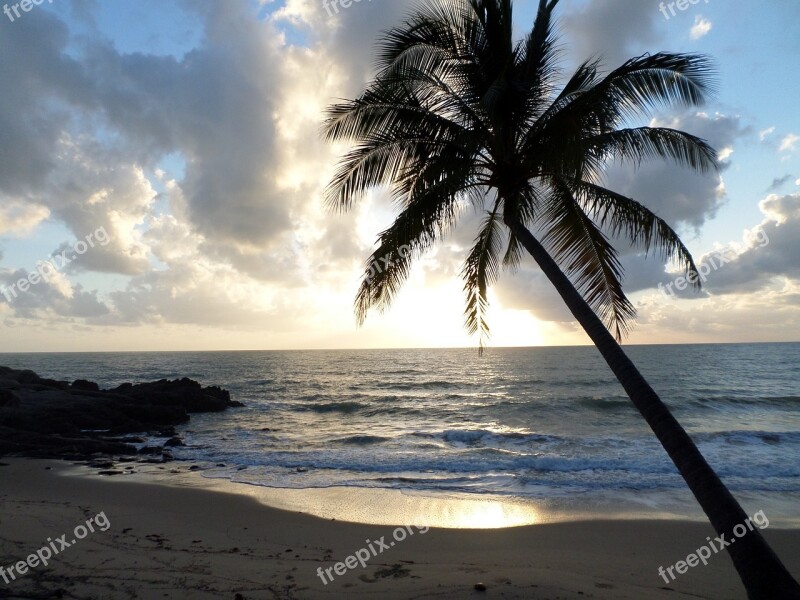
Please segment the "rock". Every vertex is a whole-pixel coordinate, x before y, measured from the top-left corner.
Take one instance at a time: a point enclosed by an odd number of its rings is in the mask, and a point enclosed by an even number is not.
[[[167,427],[161,429],[157,431],[152,431],[147,434],[151,437],[167,438],[171,438],[176,436],[176,431],[174,427]]]
[[[180,447],[185,446],[185,444],[178,436],[170,438],[167,442],[164,443],[164,447]]]
[[[75,390],[96,391],[100,391],[99,385],[97,383],[85,380],[76,380],[71,384],[71,388]]]
[[[487,586],[483,583],[478,582],[474,586],[475,591],[479,591],[483,592],[487,591]]]
[[[88,435],[83,436],[63,435],[51,433],[44,433],[8,427],[0,423],[0,455],[13,454],[38,458],[57,458],[83,460],[97,451],[108,456],[119,454],[135,453],[135,448],[127,445],[96,439]],[[0,421],[3,416],[3,409],[0,409]]]
[[[14,407],[19,406],[19,400],[15,393],[12,390],[0,388],[0,407]]]
[[[31,385],[64,390],[69,388],[68,382],[54,380],[50,379],[40,378],[35,372],[28,370],[15,371],[6,367],[0,367],[0,375],[17,382],[18,384]]]
[[[161,455],[163,452],[163,448],[159,446],[146,446],[139,449],[138,453],[145,455]]]
[[[121,437],[105,438],[108,442],[109,441],[117,442],[127,444],[142,444],[146,442],[145,438],[136,436],[125,436]]]
[[[65,458],[80,460],[97,453],[102,457],[138,454],[131,444],[144,442],[143,438],[131,435],[146,432],[157,432],[153,437],[176,438],[175,426],[187,422],[193,412],[216,412],[240,405],[230,399],[230,393],[216,386],[205,387],[190,379],[121,385],[112,390],[103,390],[94,382],[79,379],[71,383],[42,378],[32,371],[0,367],[0,456],[11,454],[45,458]],[[153,448],[143,454],[162,455],[162,448]]]
[[[200,412],[218,412],[234,406],[231,401],[229,392],[218,387],[214,386],[204,388],[197,382],[187,378],[172,381],[162,380],[156,382],[131,385],[123,385],[109,392],[123,394],[128,397],[143,400],[154,406],[181,406],[187,413]]]

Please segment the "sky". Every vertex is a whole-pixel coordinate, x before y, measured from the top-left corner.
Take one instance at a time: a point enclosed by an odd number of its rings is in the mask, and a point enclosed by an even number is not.
[[[458,228],[419,261],[390,310],[371,313],[362,327],[356,325],[352,304],[366,258],[395,213],[385,190],[374,189],[349,214],[330,213],[321,198],[345,147],[328,144],[319,137],[324,108],[340,99],[356,97],[373,74],[373,51],[382,31],[401,23],[415,5],[407,0],[355,0],[347,7],[329,0],[49,0],[22,10],[14,0],[0,16],[0,351],[225,350],[477,346],[463,327],[464,296],[459,275],[481,215],[466,214]],[[626,288],[639,313],[627,343],[704,343],[800,340],[800,71],[800,3],[793,1],[700,0],[675,4],[644,0],[562,0],[556,12],[565,74],[589,56],[601,57],[608,69],[647,51],[700,52],[711,56],[717,68],[717,94],[700,110],[654,113],[647,124],[677,127],[709,140],[723,158],[721,172],[700,176],[664,163],[608,166],[608,187],[641,201],[678,230],[707,275],[703,292],[684,290],[671,266],[620,243]],[[515,272],[504,272],[491,292],[490,346],[574,345],[590,343],[530,258]],[[535,0],[515,0],[515,27],[520,37],[532,26]]]

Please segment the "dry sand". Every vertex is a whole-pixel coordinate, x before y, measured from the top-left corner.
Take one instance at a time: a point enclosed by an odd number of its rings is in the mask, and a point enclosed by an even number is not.
[[[54,557],[48,567],[38,566],[8,585],[0,578],[0,598],[194,599],[343,598],[420,599],[424,598],[627,599],[742,599],[746,598],[728,556],[720,554],[667,585],[657,574],[658,565],[670,566],[703,544],[712,531],[708,525],[674,521],[596,521],[548,524],[489,530],[435,529],[414,535],[372,558],[366,568],[357,567],[324,586],[316,569],[328,568],[367,545],[365,540],[392,539],[393,526],[346,523],[268,507],[248,496],[199,488],[166,486],[119,478],[113,481],[92,476],[67,476],[69,464],[21,459],[6,460],[7,466],[0,467],[0,566],[7,568],[66,532],[70,542],[75,527],[102,511],[111,523],[106,532],[95,531]],[[794,573],[800,576],[800,531],[769,528],[763,532]],[[474,590],[477,582],[485,584],[486,591]]]

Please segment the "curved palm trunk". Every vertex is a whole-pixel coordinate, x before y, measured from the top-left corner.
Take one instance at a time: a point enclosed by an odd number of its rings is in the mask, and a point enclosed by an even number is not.
[[[727,549],[751,600],[800,600],[800,587],[756,528],[737,540],[733,533],[734,526],[745,523],[747,515],[702,455],[690,437],[640,373],[608,330],[538,240],[515,218],[505,215],[505,223],[537,262],[547,277],[554,285],[574,316],[591,338],[634,404],[658,438],[704,511],[717,533],[727,541],[736,540]]]

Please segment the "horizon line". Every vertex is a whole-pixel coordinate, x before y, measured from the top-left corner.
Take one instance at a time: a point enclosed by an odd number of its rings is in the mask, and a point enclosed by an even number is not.
[[[113,354],[156,353],[229,353],[268,352],[357,352],[380,351],[412,351],[435,350],[470,350],[479,351],[477,346],[454,346],[450,347],[383,347],[361,348],[299,348],[265,349],[169,350],[39,350],[17,351],[0,351],[0,356],[18,354]],[[738,342],[699,342],[679,343],[623,344],[623,349],[627,347],[699,346],[726,346],[749,345],[784,344],[799,344],[799,341],[760,341]],[[524,349],[583,348],[595,347],[593,343],[581,344],[549,345],[525,346],[508,346],[484,347],[484,353],[489,353],[493,350]]]

